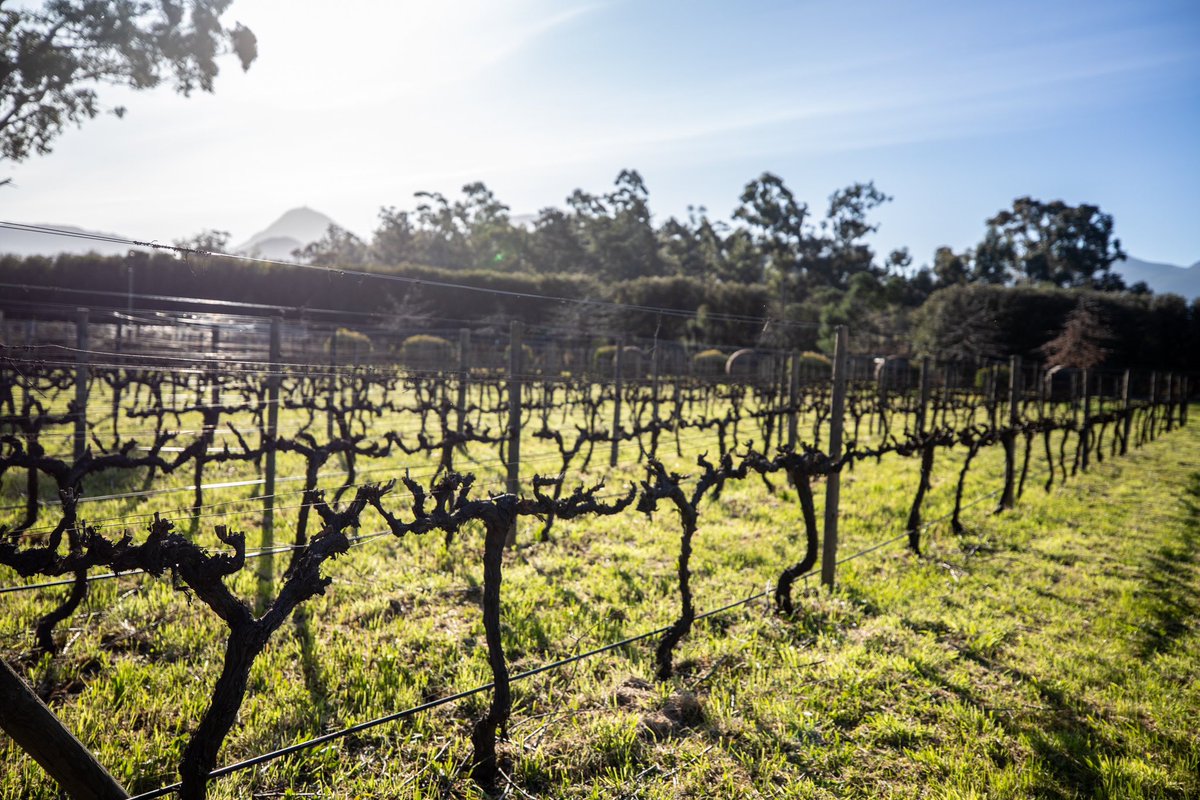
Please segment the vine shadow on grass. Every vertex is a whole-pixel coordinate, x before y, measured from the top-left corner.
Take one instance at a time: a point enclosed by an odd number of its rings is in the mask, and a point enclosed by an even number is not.
[[[1168,651],[1177,639],[1187,632],[1200,611],[1195,599],[1195,588],[1187,583],[1187,579],[1200,545],[1200,473],[1193,473],[1181,501],[1186,511],[1187,517],[1181,537],[1163,545],[1150,555],[1143,571],[1144,589],[1143,599],[1152,621],[1139,627],[1138,657],[1143,660]]]

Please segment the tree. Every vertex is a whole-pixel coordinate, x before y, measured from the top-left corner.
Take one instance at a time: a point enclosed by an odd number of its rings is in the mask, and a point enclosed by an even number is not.
[[[874,254],[869,246],[862,240],[868,235],[877,231],[880,225],[867,222],[867,213],[893,199],[877,189],[872,180],[865,183],[857,182],[830,195],[826,222],[822,225],[831,231],[832,237],[827,243],[828,256],[820,261],[822,278],[828,285],[846,288],[853,276],[872,270]]]
[[[989,227],[984,239],[976,248],[970,274],[971,282],[994,284],[1005,284],[1017,269],[1016,256],[1012,242],[1006,239],[993,227]]]
[[[228,231],[213,229],[205,229],[191,237],[174,241],[175,246],[185,248],[203,251],[210,253],[223,253],[229,250],[231,235]]]
[[[1028,197],[1014,199],[1012,210],[1001,211],[988,221],[990,237],[996,242],[1002,240],[1007,248],[1006,256],[1020,279],[1033,282],[1048,282],[1057,286],[1092,287],[1107,291],[1124,289],[1124,283],[1110,275],[1111,264],[1126,257],[1118,239],[1113,238],[1113,218],[1093,205],[1070,206],[1062,201],[1044,202]]]
[[[471,254],[472,266],[483,268],[499,268],[511,271],[519,271],[524,267],[522,255],[523,232],[512,225],[509,214],[509,207],[498,200],[490,189],[482,182],[475,182],[462,187],[466,200],[455,204],[455,209],[462,225]]]
[[[597,197],[578,190],[567,200],[573,211],[580,239],[591,257],[591,262],[602,277],[624,280],[665,274],[664,264],[659,255],[659,241],[652,224],[648,201],[648,191],[639,173],[634,170],[621,170],[614,183],[615,189],[602,197]]]
[[[292,255],[302,262],[322,266],[358,266],[366,263],[369,255],[369,249],[365,242],[354,234],[336,225],[330,225],[322,238],[302,248],[294,250]]]
[[[741,271],[742,265],[733,260],[738,254],[730,252],[739,242],[732,236],[727,238],[722,235],[727,226],[720,222],[715,223],[708,218],[705,207],[688,207],[687,221],[681,221],[672,216],[659,229],[660,250],[663,260],[674,274],[691,277],[742,282],[752,282],[762,276],[752,273],[748,276]],[[756,262],[751,269],[759,268]]]
[[[371,250],[372,258],[380,264],[394,266],[407,262],[417,262],[418,255],[415,230],[408,212],[398,210],[394,207],[382,207],[379,212],[380,223],[372,235]]]
[[[529,237],[529,256],[533,269],[542,273],[562,273],[573,272],[592,273],[592,259],[581,238],[574,217],[556,208],[548,207],[541,210],[534,223],[534,227]]]
[[[470,249],[460,222],[460,215],[445,196],[437,192],[418,191],[414,195],[421,201],[416,209],[419,230],[420,260],[430,265],[454,268],[467,268],[470,264]]]
[[[196,89],[211,92],[219,70],[216,58],[228,49],[236,54],[245,71],[256,58],[257,48],[255,34],[240,24],[225,28],[220,20],[232,0],[204,0],[141,2],[134,0],[52,0],[39,9],[0,10],[0,158],[16,162],[35,154],[46,154],[68,123],[80,124],[102,112],[97,88],[103,85],[124,85],[138,90],[152,88],[169,79],[176,91],[186,96]],[[110,111],[121,117],[125,110],[118,106]]]
[[[1096,309],[1081,296],[1076,306],[1069,314],[1060,332],[1039,349],[1050,366],[1084,369],[1096,367],[1104,361],[1109,352],[1102,344],[1111,338],[1111,334],[1102,322]]]
[[[966,283],[971,275],[966,256],[954,253],[950,247],[943,246],[938,248],[935,253],[932,271],[936,282],[936,288],[943,288],[948,286]]]
[[[783,303],[795,296],[805,277],[801,263],[801,248],[807,234],[806,222],[809,214],[808,205],[797,200],[780,177],[765,171],[759,178],[747,184],[739,198],[740,204],[733,214],[733,218],[747,222],[761,255],[762,271],[768,282],[773,285]]]

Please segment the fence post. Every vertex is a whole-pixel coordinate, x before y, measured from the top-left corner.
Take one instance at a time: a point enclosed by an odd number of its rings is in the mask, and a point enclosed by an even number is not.
[[[265,455],[263,527],[260,546],[265,553],[259,560],[259,610],[265,610],[274,575],[273,555],[269,552],[274,546],[274,529],[276,462],[275,441],[278,435],[279,400],[280,390],[281,334],[282,318],[273,316],[270,327],[267,405],[267,438],[270,442]]]
[[[659,344],[656,338],[651,353],[651,398],[652,406],[651,455],[657,458],[657,447],[660,434],[659,428],[660,412],[659,392],[660,374],[660,363]]]
[[[1155,430],[1157,421],[1158,371],[1152,371],[1151,375],[1148,408],[1148,419],[1147,438],[1152,441],[1155,436]]]
[[[125,790],[24,682],[4,661],[0,659],[0,727],[58,783],[65,794],[77,800],[114,800],[130,797]]]
[[[926,431],[930,393],[930,377],[931,367],[930,358],[927,356],[922,358],[919,370],[919,405],[917,411],[916,428],[917,434],[922,434]]]
[[[621,415],[623,380],[623,361],[624,339],[620,337],[617,341],[614,362],[614,402],[612,428],[612,437],[610,457],[610,467],[616,467],[619,459],[619,449],[621,429],[620,419]]]
[[[789,383],[789,401],[790,411],[788,417],[788,448],[794,452],[797,442],[798,436],[798,410],[800,387],[800,371],[801,361],[799,352],[793,351],[790,358]]]
[[[337,386],[336,376],[337,370],[337,327],[330,336],[329,349],[329,369],[327,403],[327,441],[332,441],[334,437],[334,424],[335,414],[334,410],[336,402]]]
[[[1121,406],[1122,410],[1120,455],[1126,455],[1128,451],[1128,442],[1131,430],[1132,421],[1131,402],[1131,369],[1126,369],[1123,374],[1121,388]]]
[[[1189,397],[1188,376],[1181,376],[1181,389],[1180,418],[1179,423],[1182,427],[1187,425],[1187,420],[1189,401]]]
[[[76,316],[76,363],[75,386],[75,407],[73,453],[76,460],[82,458],[87,445],[87,413],[89,364],[88,343],[89,311],[85,308],[78,308]]]
[[[927,442],[921,442],[921,469],[917,491],[910,509],[907,525],[909,547],[915,554],[920,555],[921,506],[929,488],[935,448]],[[923,357],[919,367],[918,401],[915,417],[915,432],[918,437],[922,437],[926,429],[930,391],[930,357]]]
[[[1082,414],[1080,435],[1081,457],[1080,464],[1082,471],[1086,472],[1089,466],[1090,446],[1091,387],[1091,371],[1085,368],[1081,373],[1082,387]]]
[[[1021,392],[1021,357],[1013,354],[1010,358],[1009,369],[1009,389],[1007,431],[1002,438],[1005,454],[1004,486],[998,506],[998,510],[1011,510],[1015,504],[1014,493],[1016,474],[1016,429],[1020,419],[1019,408]]]
[[[844,417],[847,362],[848,335],[846,326],[840,324],[836,329],[835,351],[833,367],[829,446],[829,457],[835,460],[841,458]],[[837,560],[838,528],[838,512],[840,485],[840,469],[836,469],[827,476],[823,545],[822,550],[822,584],[830,589],[834,588]]]
[[[214,406],[219,406],[221,401],[220,388],[220,373],[218,367],[220,343],[220,327],[214,326],[211,331],[211,347],[213,355],[213,359],[211,363],[210,382],[210,403]]]
[[[1174,393],[1175,385],[1174,376],[1173,372],[1168,372],[1166,376],[1165,407],[1166,405],[1165,420],[1165,430],[1168,432],[1172,431],[1174,426],[1174,413],[1175,397]]]
[[[520,490],[521,403],[522,395],[522,357],[524,324],[518,320],[512,320],[510,327],[508,393],[509,406],[507,478],[506,489],[509,494],[518,495]],[[506,546],[515,545],[516,537],[517,517],[515,516],[506,540]]]
[[[459,332],[459,362],[458,366],[459,380],[456,409],[457,413],[457,431],[460,436],[464,433],[468,416],[467,409],[467,387],[469,376],[469,351],[471,343],[471,331],[466,328],[461,328]]]

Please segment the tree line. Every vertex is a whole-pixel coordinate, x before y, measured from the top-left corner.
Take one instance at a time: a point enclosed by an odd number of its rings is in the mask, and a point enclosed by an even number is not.
[[[1124,256],[1110,216],[1095,206],[1022,198],[987,220],[979,244],[960,253],[942,246],[930,265],[914,268],[906,248],[879,255],[868,239],[879,228],[871,213],[892,199],[868,180],[832,192],[823,208],[815,211],[774,174],[765,173],[746,184],[728,222],[712,218],[703,207],[655,224],[645,183],[635,170],[623,170],[607,193],[572,192],[565,209],[545,208],[525,225],[481,182],[466,184],[459,198],[418,191],[415,209],[381,208],[378,227],[367,240],[332,226],[321,239],[294,253],[297,260],[330,270],[307,270],[194,255],[185,258],[133,252],[127,257],[0,258],[0,277],[4,282],[108,291],[125,287],[131,269],[137,293],[188,296],[290,307],[382,312],[404,323],[522,319],[597,334],[612,332],[723,344],[830,350],[835,325],[850,325],[856,350],[881,354],[960,353],[965,357],[1044,356],[1079,362],[1155,364],[1182,370],[1200,353],[1200,308],[1172,295],[1154,296],[1143,286],[1126,287],[1110,267]],[[228,248],[227,233],[208,231],[175,244],[212,252]],[[1040,350],[1068,329],[1082,347]],[[401,279],[390,281],[345,277],[337,267]],[[683,312],[655,315],[645,307]]]

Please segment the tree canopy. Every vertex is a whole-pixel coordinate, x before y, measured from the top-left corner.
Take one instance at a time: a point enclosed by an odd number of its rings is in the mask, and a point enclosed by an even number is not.
[[[637,284],[640,280],[683,278],[764,289],[762,306],[751,313],[793,325],[765,325],[758,338],[763,345],[810,348],[831,341],[835,325],[849,324],[863,340],[884,351],[903,346],[910,328],[910,314],[938,289],[969,285],[1050,285],[1120,292],[1126,288],[1110,266],[1125,255],[1113,235],[1113,218],[1095,206],[1021,198],[988,220],[982,241],[972,250],[936,249],[931,265],[915,269],[905,247],[884,255],[875,253],[869,238],[879,229],[872,212],[893,199],[869,181],[853,183],[830,194],[824,215],[797,196],[781,177],[769,171],[746,183],[727,222],[712,219],[704,207],[688,207],[686,216],[656,223],[650,209],[648,187],[637,170],[621,170],[609,191],[597,194],[578,188],[565,199],[565,208],[545,208],[531,220],[515,221],[508,208],[481,181],[464,185],[459,199],[432,192],[417,192],[415,210],[380,209],[379,225],[368,242],[338,228],[295,254],[316,264],[372,265],[380,268],[412,263],[460,271],[476,270],[547,275],[584,274],[606,285],[630,281],[642,287],[680,284]],[[1003,350],[1003,343],[983,329],[987,322],[969,310],[945,331],[958,331],[947,346],[967,357]]]
[[[169,81],[177,92],[186,95],[197,89],[211,92],[219,70],[217,59],[224,52],[234,52],[245,71],[258,55],[255,34],[239,23],[226,27],[221,20],[232,0],[143,1],[131,0],[51,0],[40,7],[0,8],[0,158],[16,162],[35,154],[46,154],[67,124],[80,124],[104,111],[98,92],[102,85],[121,85],[143,90]],[[120,116],[124,108],[107,109]]]
[[[1058,286],[1093,287],[1103,289],[1124,289],[1119,277],[1110,273],[1111,264],[1126,257],[1118,240],[1113,235],[1113,217],[1092,205],[1071,206],[1060,200],[1045,202],[1027,196],[1017,198],[1010,209],[1001,211],[987,221],[989,227],[984,246],[987,252],[987,275],[997,277],[1009,274],[1021,281],[1048,283]]]

